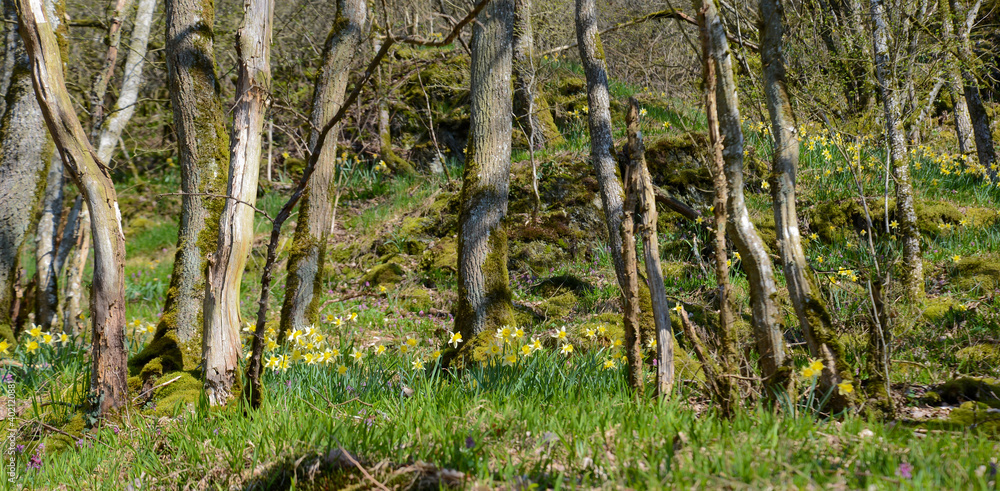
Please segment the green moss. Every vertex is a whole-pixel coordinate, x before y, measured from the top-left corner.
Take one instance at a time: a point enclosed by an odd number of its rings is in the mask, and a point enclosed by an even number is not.
[[[578,303],[578,298],[572,292],[566,291],[566,292],[549,298],[541,303],[538,307],[549,318],[561,319],[567,317],[576,307]]]
[[[12,346],[17,344],[11,325],[4,323],[6,324],[0,324],[0,340],[5,340],[8,344]]]
[[[990,370],[1000,365],[1000,348],[995,344],[982,344],[963,348],[955,353],[955,357],[958,361],[962,370]]]
[[[48,454],[57,454],[67,450],[76,448],[76,441],[84,436],[82,435],[87,428],[85,420],[82,414],[76,413],[69,417],[64,424],[59,425],[59,429],[71,436],[59,433],[51,433],[42,441]]]
[[[920,316],[931,325],[937,325],[954,309],[960,304],[955,299],[948,297],[937,297],[926,299],[924,309]]]
[[[970,292],[980,289],[980,291],[989,291],[1000,288],[1000,262],[994,255],[987,256],[962,258],[952,270],[952,283],[960,290]]]
[[[427,289],[420,286],[415,286],[404,289],[399,295],[399,298],[404,309],[410,312],[428,312],[434,305],[430,293]]]
[[[201,396],[203,389],[203,383],[197,377],[197,372],[191,371],[182,371],[180,372],[170,372],[163,375],[162,379],[166,381],[178,377],[179,379],[161,388],[156,389],[151,400],[147,405],[151,410],[152,416],[173,416],[176,410],[190,404],[196,404]],[[238,380],[234,387],[234,391],[238,391],[242,386]]]
[[[363,281],[374,287],[381,285],[393,285],[399,283],[403,280],[405,274],[402,267],[396,263],[392,262],[390,263],[377,265],[369,270],[363,277]]]
[[[960,407],[953,409],[949,414],[948,421],[977,431],[995,434],[1000,433],[1000,414],[996,413],[989,405],[978,402],[968,401],[960,405]]]
[[[458,255],[456,243],[454,239],[446,238],[438,241],[432,246],[424,251],[421,262],[421,267],[423,270],[436,271],[450,271],[457,274]]]
[[[1000,406],[1000,381],[988,378],[961,377],[937,386],[932,391],[928,391],[922,399],[925,402],[942,402],[954,405],[968,401],[976,401],[985,403],[992,406]]]

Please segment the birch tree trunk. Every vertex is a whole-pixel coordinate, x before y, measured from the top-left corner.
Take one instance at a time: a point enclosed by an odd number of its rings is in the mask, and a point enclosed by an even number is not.
[[[244,5],[244,18],[237,32],[238,75],[230,148],[229,183],[225,202],[219,226],[218,248],[209,260],[204,305],[204,331],[203,350],[205,391],[211,405],[223,404],[231,398],[241,352],[240,331],[240,285],[253,240],[253,218],[260,164],[262,130],[270,94],[270,48],[274,0],[247,0]]]
[[[599,35],[597,21],[595,0],[576,0],[576,29],[578,46],[587,81],[588,97],[588,122],[591,145],[591,161],[598,179],[604,213],[607,222],[609,250],[619,284],[624,291],[627,281],[623,257],[620,231],[623,214],[624,191],[619,177],[616,173],[616,165],[612,154],[613,146],[607,72],[604,57],[604,52]]]
[[[102,413],[121,407],[127,402],[127,376],[124,328],[125,323],[124,276],[125,243],[115,189],[106,166],[99,161],[73,108],[73,104],[65,87],[61,55],[52,26],[46,20],[41,0],[17,0],[19,31],[31,60],[34,89],[47,125],[71,177],[83,193],[91,213],[95,252],[95,260],[91,299],[92,324],[93,332],[91,391],[96,398],[96,409]]]
[[[989,178],[993,183],[998,183],[998,170],[996,166],[997,158],[992,134],[990,117],[985,108],[981,95],[978,81],[974,71],[976,61],[969,38],[971,28],[982,2],[978,0],[969,11],[962,25],[958,17],[961,11],[958,7],[957,0],[949,0],[955,30],[957,34],[958,45],[957,50],[959,58],[961,75],[964,82],[964,93],[971,119],[978,159],[980,164],[986,169]]]
[[[561,140],[554,126],[547,102],[539,94],[537,88],[537,74],[534,56],[534,38],[531,20],[532,0],[515,0],[515,21],[513,42],[514,116],[533,150],[543,149],[552,140]]]
[[[955,59],[947,55],[945,63],[945,81],[953,102],[953,109],[957,140],[960,153],[966,155],[974,151],[975,145],[971,120],[962,85],[961,73]],[[947,44],[955,46],[956,42],[952,13],[949,0],[940,0],[938,11],[940,15],[940,21],[942,28],[942,37]]]
[[[50,154],[44,194],[41,203],[41,214],[37,226],[35,240],[36,279],[35,323],[46,331],[59,326],[58,305],[59,299],[58,278],[60,271],[56,260],[58,232],[63,206],[63,195],[64,177],[61,159],[57,152]]]
[[[208,0],[167,0],[165,5],[167,78],[173,112],[173,120],[178,142],[178,158],[181,176],[182,205],[177,244],[170,285],[154,339],[132,360],[133,364],[147,367],[142,370],[148,384],[151,378],[173,370],[192,369],[200,363],[205,289],[204,275],[207,255],[216,250],[219,233],[219,223],[224,201],[205,197],[198,194],[223,195],[226,191],[229,150],[220,85],[215,68],[214,43],[215,2]]]
[[[900,120],[900,103],[897,92],[893,83],[892,66],[889,56],[884,6],[882,0],[871,0],[871,11],[873,31],[874,56],[877,81],[882,98],[886,124],[886,132],[896,189],[896,218],[899,223],[903,244],[903,285],[907,296],[911,301],[921,299],[924,295],[924,290],[919,230],[914,205],[914,192],[909,170],[909,162]]]
[[[513,323],[512,301],[507,264],[507,236],[502,224],[507,209],[511,161],[512,109],[511,77],[514,0],[492,0],[474,26],[472,40],[470,132],[462,185],[458,238],[458,279],[459,295],[456,316],[456,329],[471,346],[476,335]]]
[[[282,337],[287,332],[318,322],[319,295],[315,293],[322,290],[322,274],[333,215],[333,199],[332,192],[336,171],[337,146],[332,142],[316,149],[320,129],[338,112],[343,103],[350,69],[367,30],[368,18],[367,6],[363,0],[338,0],[335,20],[324,48],[322,70],[317,78],[313,97],[311,118],[310,150],[320,152],[317,166],[305,189],[302,199],[291,252],[289,257],[285,299],[281,313],[280,333]]]
[[[717,78],[716,95],[728,193],[727,207],[730,236],[742,258],[742,264],[748,279],[752,312],[752,322],[763,375],[767,379],[781,384],[779,370],[787,364],[783,340],[783,327],[777,303],[778,293],[770,256],[750,219],[745,203],[743,169],[744,142],[736,87],[733,74],[731,53],[724,29],[713,2],[704,2],[705,20]],[[703,3],[695,0],[696,7]]]
[[[850,378],[850,369],[843,357],[843,347],[837,340],[831,317],[805,257],[797,220],[795,190],[799,151],[794,118],[787,89],[785,63],[783,51],[784,15],[783,0],[760,0],[759,15],[761,19],[761,58],[763,67],[764,91],[774,139],[773,168],[770,180],[777,239],[784,273],[792,303],[808,344],[811,355],[822,360],[825,367],[820,379],[824,392]],[[765,383],[773,392],[792,391],[791,363],[787,363],[779,368],[779,375]],[[830,403],[838,410],[848,406],[850,402],[836,390]]]
[[[34,93],[32,84],[31,61],[20,38],[15,35],[12,45],[8,46],[13,60],[8,88],[5,97],[9,104],[0,122],[0,220],[0,329],[6,327],[16,331],[11,317],[15,296],[15,289],[21,254],[31,227],[39,197],[45,191],[47,171],[54,149],[46,130],[42,112]],[[16,17],[11,0],[6,0],[8,13]]]

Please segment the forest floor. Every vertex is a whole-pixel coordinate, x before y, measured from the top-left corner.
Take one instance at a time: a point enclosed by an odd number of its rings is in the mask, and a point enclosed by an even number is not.
[[[550,86],[555,119],[566,141],[533,154],[515,150],[508,217],[509,265],[518,322],[479,363],[454,372],[440,369],[440,355],[449,339],[456,297],[456,241],[459,180],[442,177],[394,178],[375,172],[371,160],[350,155],[341,163],[340,200],[324,278],[319,324],[266,353],[265,402],[256,412],[235,403],[223,408],[207,408],[195,370],[169,373],[118,418],[95,425],[81,409],[90,372],[86,340],[21,343],[0,370],[16,380],[14,404],[20,427],[16,465],[18,481],[30,489],[286,489],[475,487],[479,488],[895,488],[996,489],[1000,435],[1000,192],[964,161],[941,148],[917,147],[911,153],[923,244],[927,300],[908,304],[894,282],[885,293],[892,307],[890,380],[897,415],[886,421],[855,414],[830,414],[814,378],[798,372],[798,397],[769,403],[754,382],[744,386],[744,406],[731,420],[717,416],[685,339],[677,335],[678,385],[667,401],[652,397],[652,351],[648,352],[646,395],[635,396],[624,381],[618,287],[602,237],[606,234],[586,134],[586,100],[577,76],[570,72]],[[800,129],[803,155],[798,180],[798,211],[808,259],[818,278],[858,381],[865,378],[871,312],[866,281],[876,267],[901,277],[892,192],[886,196],[885,154],[875,139],[808,124]],[[138,353],[152,338],[170,277],[177,230],[178,200],[164,195],[178,188],[179,171],[168,164],[142,181],[126,177],[118,185],[126,216],[129,353]],[[655,183],[700,212],[709,213],[711,181],[701,164],[704,121],[663,96],[639,88],[613,87],[617,101],[635,94],[643,106],[648,160]],[[698,325],[714,330],[708,232],[700,223],[662,209],[658,229],[669,301],[683,304]],[[754,223],[773,253],[777,254],[767,175],[771,141],[764,123],[747,120],[745,124],[747,197]],[[747,281],[736,256],[732,273],[745,378],[757,377],[750,335]],[[258,216],[258,236],[243,283],[243,319],[254,319],[269,222]],[[811,363],[791,305],[782,304],[787,339],[798,370]],[[265,185],[257,204],[273,216],[284,202],[293,174]],[[281,262],[268,321],[272,337],[284,295],[285,259]],[[537,163],[542,207],[532,218],[531,159]],[[448,158],[450,176],[461,176],[459,159]],[[289,226],[281,250],[286,259],[292,230]],[[872,222],[872,246],[866,228],[866,207]]]

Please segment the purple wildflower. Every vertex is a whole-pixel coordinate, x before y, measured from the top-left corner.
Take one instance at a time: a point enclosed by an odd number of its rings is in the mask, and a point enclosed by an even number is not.
[[[907,462],[901,462],[896,472],[896,475],[904,479],[911,479],[912,477],[913,466]]]

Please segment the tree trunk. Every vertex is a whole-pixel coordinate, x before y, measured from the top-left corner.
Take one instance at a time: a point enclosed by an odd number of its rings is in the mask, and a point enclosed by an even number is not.
[[[962,85],[961,73],[955,59],[947,55],[945,63],[945,81],[952,99],[956,133],[960,153],[966,155],[972,152],[975,145],[971,120]],[[950,0],[942,0],[938,2],[943,41],[953,47],[956,40],[954,33],[953,14],[950,7]]]
[[[44,195],[47,171],[54,149],[48,137],[42,112],[32,86],[31,62],[20,37],[15,37],[13,45],[7,47],[12,52],[14,61],[6,96],[9,105],[0,122],[0,225],[0,328],[9,327],[14,331],[11,316],[15,298],[15,288],[21,254],[32,223],[40,195]]]
[[[107,14],[110,21],[106,41],[108,48],[105,54],[104,63],[101,70],[95,78],[90,93],[90,110],[92,117],[92,137],[95,141],[99,141],[100,130],[104,120],[104,100],[107,93],[108,86],[113,76],[121,41],[121,29],[125,21],[126,11],[130,6],[132,0],[115,0],[114,8],[110,8],[109,1]],[[110,160],[103,160],[104,163]]]
[[[35,239],[36,278],[35,323],[45,330],[51,330],[59,325],[58,306],[59,299],[58,282],[60,271],[56,258],[58,242],[58,230],[62,214],[64,177],[61,157],[54,151],[50,156],[45,190],[41,205],[41,214],[37,227]]]
[[[955,30],[957,34],[957,49],[961,70],[961,76],[964,82],[964,94],[971,120],[979,162],[986,170],[989,179],[995,183],[1000,182],[996,165],[997,158],[992,134],[990,117],[986,110],[981,96],[979,84],[974,71],[975,58],[969,38],[971,27],[977,13],[982,3],[980,0],[968,12],[965,23],[961,24],[958,17],[960,10],[957,4],[957,0],[949,0]]]
[[[397,155],[392,148],[392,141],[390,123],[390,115],[388,105],[388,100],[387,85],[382,77],[382,68],[379,66],[378,89],[378,113],[379,149],[380,157],[393,172],[402,175],[415,175],[416,171],[409,162]],[[392,81],[392,75],[390,67],[385,67],[389,72],[386,78]]]
[[[751,221],[745,204],[743,172],[744,141],[736,87],[732,67],[732,59],[724,28],[713,3],[706,2],[705,18],[717,77],[716,95],[728,193],[727,210],[729,215],[728,226],[731,238],[742,258],[742,264],[748,279],[752,312],[752,321],[757,347],[760,353],[762,373],[766,379],[780,381],[779,372],[787,363],[783,345],[783,327],[777,303],[778,293],[774,277],[773,266],[769,253]]]
[[[63,324],[63,331],[75,335],[82,333],[83,326],[81,322],[82,318],[81,301],[83,297],[83,278],[91,249],[91,229],[92,225],[88,206],[84,204],[78,212],[78,219],[76,228],[77,232],[74,243],[75,247],[73,255],[66,278],[66,286],[64,290]],[[78,196],[79,203],[84,203],[82,197]]]
[[[514,115],[528,142],[532,151],[544,148],[553,132],[545,126],[552,124],[548,106],[542,97],[537,93],[537,80],[534,56],[534,40],[531,20],[532,0],[515,0],[515,20],[513,45]]]
[[[229,182],[227,196],[220,220],[218,249],[209,260],[204,308],[204,332],[203,351],[205,391],[211,405],[223,404],[230,399],[236,378],[241,349],[240,285],[253,240],[253,223],[261,150],[261,137],[270,90],[270,47],[272,39],[273,0],[248,0],[244,5],[244,17],[237,34],[238,76],[230,148]]]
[[[708,14],[715,11],[711,0],[693,0],[693,7],[697,12],[702,52],[702,70],[708,131],[712,150],[711,173],[713,178],[714,196],[713,208],[714,218],[714,242],[715,268],[718,284],[718,296],[720,347],[718,354],[719,363],[710,360],[703,343],[693,329],[687,329],[704,367],[708,367],[705,374],[721,413],[730,417],[739,403],[735,381],[729,376],[737,374],[733,364],[735,356],[735,340],[733,332],[733,315],[729,302],[731,295],[726,247],[727,205],[731,202],[725,172],[724,144],[718,119],[716,73],[718,64],[712,38],[710,19],[714,17],[717,22],[717,16]]]
[[[777,238],[783,269],[792,303],[813,357],[821,359],[825,367],[820,380],[823,388],[827,390],[850,378],[850,369],[843,357],[843,347],[837,342],[832,319],[806,260],[800,236],[796,210],[795,191],[799,149],[794,118],[787,89],[785,63],[783,52],[783,0],[761,0],[759,6],[761,20],[761,55],[764,79],[764,90],[774,138],[774,155],[772,175],[770,179]],[[791,376],[791,358],[786,356],[786,363],[781,366],[775,377],[766,382],[772,395],[791,392],[794,380]],[[832,395],[831,403],[836,410],[841,410],[851,403],[838,392]]]
[[[656,353],[656,380],[657,394],[661,397],[668,397],[672,393],[674,381],[673,338],[659,252],[657,229],[657,215],[654,188],[644,155],[645,150],[639,125],[639,111],[638,102],[634,97],[630,99],[630,109],[626,116],[628,139],[625,155],[627,162],[625,182],[629,183],[626,192],[628,202],[634,200],[630,194],[636,195],[635,203],[639,212],[638,230],[642,238],[646,272],[655,327]],[[627,203],[626,212],[631,209]]]
[[[213,39],[215,7],[212,1],[190,0],[167,0],[166,5],[166,59],[174,126],[178,141],[178,158],[181,176],[182,205],[177,245],[170,285],[154,339],[131,362],[153,368],[142,372],[147,379],[169,371],[194,368],[201,360],[202,322],[205,289],[204,276],[207,255],[216,249],[219,232],[220,215],[225,202],[197,194],[223,195],[226,191],[229,152],[221,90],[215,67]]]
[[[320,129],[337,113],[343,103],[350,69],[367,30],[368,16],[367,8],[363,0],[339,0],[335,20],[324,49],[322,70],[316,81],[312,106],[311,120],[310,151],[320,151],[318,164],[306,187],[303,195],[288,265],[288,274],[286,282],[286,294],[281,314],[280,332],[283,338],[284,333],[318,322],[318,312],[320,296],[315,293],[322,291],[322,273],[333,214],[333,197],[331,192],[336,173],[337,146],[331,142],[318,149],[316,147]]]
[[[507,236],[502,224],[507,209],[511,161],[512,109],[511,76],[514,0],[492,0],[474,26],[472,43],[470,132],[462,184],[458,239],[458,267],[459,295],[456,316],[456,329],[472,347],[475,335],[514,323],[507,265]]]
[[[18,8],[19,31],[31,60],[34,88],[46,123],[71,177],[84,195],[90,210],[95,247],[95,262],[91,298],[91,306],[93,334],[91,392],[96,398],[96,409],[102,413],[123,406],[127,401],[127,377],[124,327],[125,322],[124,274],[125,244],[116,192],[107,167],[97,159],[75,112],[64,80],[61,55],[52,25],[46,21],[41,0],[16,0]]]
[[[624,171],[625,199],[621,224],[620,235],[622,246],[621,255],[624,261],[626,281],[622,286],[624,301],[623,323],[624,337],[624,348],[627,361],[627,380],[637,398],[642,397],[644,387],[639,319],[640,305],[637,252],[635,239],[636,229],[635,211],[638,204],[638,197],[635,191],[639,186],[639,172]]]
[[[903,258],[904,270],[902,282],[907,296],[911,301],[921,299],[924,295],[924,290],[919,231],[914,206],[914,192],[909,170],[909,161],[903,134],[900,126],[899,99],[893,83],[892,68],[888,53],[887,28],[884,18],[884,8],[882,0],[871,0],[871,10],[873,30],[874,54],[877,81],[882,98],[886,124],[887,139],[889,143],[890,157],[896,185],[896,218],[899,223],[903,242]]]
[[[595,0],[576,0],[576,29],[578,46],[587,81],[588,97],[588,122],[591,145],[591,161],[598,179],[604,213],[607,222],[609,250],[619,284],[624,291],[627,281],[623,257],[620,231],[623,214],[624,191],[616,171],[616,164],[612,154],[613,146],[607,72],[604,57],[604,52],[598,32]]]

